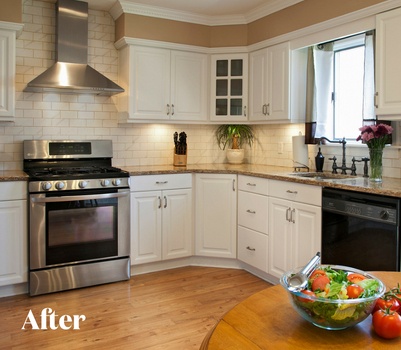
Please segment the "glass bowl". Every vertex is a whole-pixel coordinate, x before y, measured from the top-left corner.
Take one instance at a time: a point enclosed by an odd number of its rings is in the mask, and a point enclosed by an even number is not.
[[[322,265],[316,269],[329,267],[334,270],[341,270],[350,273],[357,273],[369,278],[375,279],[379,284],[378,291],[372,296],[364,298],[348,299],[329,299],[305,294],[301,292],[293,292],[288,289],[288,277],[299,271],[289,271],[283,274],[280,280],[280,284],[284,287],[288,294],[293,308],[307,321],[318,327],[329,330],[339,330],[351,327],[365,320],[371,313],[377,301],[384,293],[386,288],[380,280],[367,272],[350,267],[338,265]]]

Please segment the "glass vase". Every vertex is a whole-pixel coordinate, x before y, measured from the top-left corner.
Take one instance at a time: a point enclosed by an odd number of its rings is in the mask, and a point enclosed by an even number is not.
[[[383,153],[383,148],[371,148],[369,149],[370,161],[370,181],[375,182],[382,182],[382,177],[383,167],[382,163]]]

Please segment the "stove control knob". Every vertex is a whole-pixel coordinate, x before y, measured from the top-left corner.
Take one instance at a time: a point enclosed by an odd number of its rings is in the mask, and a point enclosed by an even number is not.
[[[62,190],[65,186],[64,182],[57,182],[55,185],[56,189],[58,190]]]
[[[110,183],[111,182],[107,179],[103,179],[105,180],[101,180],[101,184],[103,187],[107,187]]]
[[[51,189],[52,185],[50,182],[43,182],[41,186],[44,191],[46,191]]]
[[[119,186],[121,183],[121,179],[114,179],[112,182],[114,186]]]
[[[85,188],[88,184],[88,182],[84,180],[80,180],[82,181],[79,181],[78,186],[81,188]]]

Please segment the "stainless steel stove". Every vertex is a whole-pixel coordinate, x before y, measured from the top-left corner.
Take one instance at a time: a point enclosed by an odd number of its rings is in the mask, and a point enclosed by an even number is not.
[[[107,140],[83,141],[65,141],[29,140],[24,142],[24,170],[29,176],[29,211],[30,215],[29,232],[29,258],[30,294],[35,295],[83,287],[129,279],[130,275],[129,178],[128,172],[112,166],[112,142]]]

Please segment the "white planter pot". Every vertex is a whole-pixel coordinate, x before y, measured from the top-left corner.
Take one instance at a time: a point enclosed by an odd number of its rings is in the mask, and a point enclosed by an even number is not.
[[[228,160],[228,163],[233,164],[240,164],[243,162],[244,158],[244,149],[227,149],[226,155]]]

